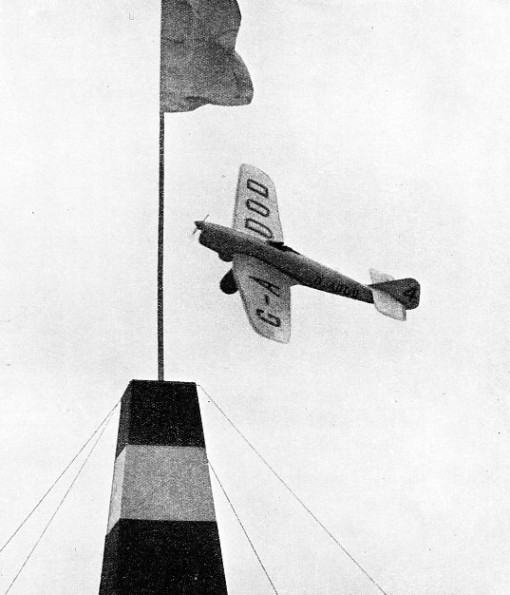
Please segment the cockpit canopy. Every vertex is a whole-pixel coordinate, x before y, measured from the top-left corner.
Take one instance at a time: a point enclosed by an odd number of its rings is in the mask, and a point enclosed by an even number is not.
[[[296,251],[290,247],[285,245],[284,242],[267,240],[267,243],[271,246],[281,251],[286,252],[292,252],[299,255],[300,253]]]

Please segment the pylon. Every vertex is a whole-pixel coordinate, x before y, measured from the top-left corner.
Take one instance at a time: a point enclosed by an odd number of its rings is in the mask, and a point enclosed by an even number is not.
[[[109,518],[104,553],[100,595],[227,594],[226,586],[197,392],[195,383],[132,380],[128,386],[122,399]]]

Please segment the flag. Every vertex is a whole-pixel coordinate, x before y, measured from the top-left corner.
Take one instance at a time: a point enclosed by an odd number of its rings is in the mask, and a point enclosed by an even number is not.
[[[241,15],[236,0],[162,0],[160,95],[160,107],[163,112],[191,111],[205,104],[211,104],[231,106],[249,104],[253,97],[253,87],[248,70],[240,56],[235,52],[235,44],[241,21]]]

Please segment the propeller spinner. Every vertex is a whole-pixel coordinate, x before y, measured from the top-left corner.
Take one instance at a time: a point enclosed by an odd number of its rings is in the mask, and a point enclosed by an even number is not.
[[[194,236],[197,231],[198,230],[202,230],[205,222],[209,216],[209,214],[207,214],[205,218],[202,220],[198,220],[194,222],[195,226],[195,228],[192,233],[191,235]]]

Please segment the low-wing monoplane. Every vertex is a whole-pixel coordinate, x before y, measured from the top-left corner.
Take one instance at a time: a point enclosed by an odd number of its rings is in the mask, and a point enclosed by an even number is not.
[[[300,254],[284,244],[282,229],[279,217],[275,187],[268,175],[251,165],[244,164],[240,167],[232,229],[205,221],[195,221],[196,228],[201,231],[199,240],[201,244],[216,252],[223,261],[234,263],[232,269],[221,279],[220,288],[225,294],[233,294],[239,290],[249,320],[255,331],[267,338],[284,343],[289,342],[291,327],[291,286],[299,285],[369,303],[373,303],[379,312],[398,320],[406,320],[406,310],[415,308],[419,305],[420,285],[415,279],[409,278],[395,280],[390,276],[371,269],[370,273],[372,284],[364,285]]]

